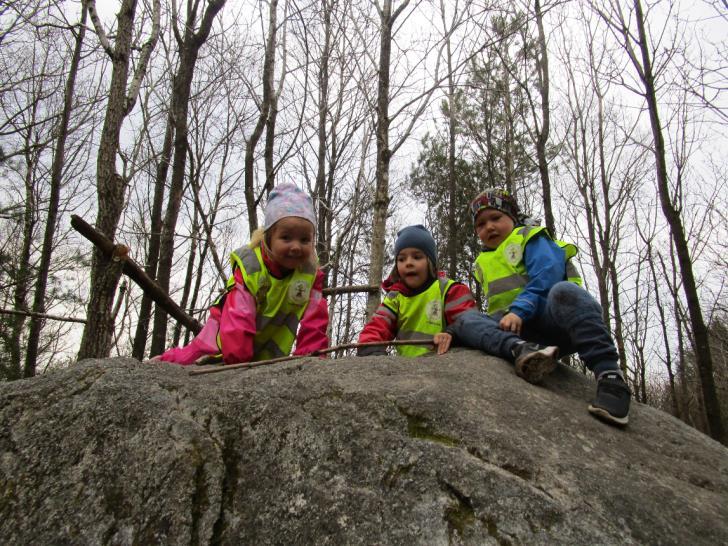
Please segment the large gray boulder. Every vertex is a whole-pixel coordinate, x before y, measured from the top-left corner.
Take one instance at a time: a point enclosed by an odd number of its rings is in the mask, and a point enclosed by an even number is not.
[[[327,361],[307,359],[250,370],[235,370],[191,377],[186,368],[163,364],[143,364],[132,359],[86,360],[66,370],[0,386],[0,544],[728,544],[728,449],[656,409],[634,403],[629,427],[624,431],[596,421],[585,411],[595,383],[571,370],[561,367],[539,387],[516,378],[509,363],[472,351],[454,351],[442,357],[414,359],[376,357]]]

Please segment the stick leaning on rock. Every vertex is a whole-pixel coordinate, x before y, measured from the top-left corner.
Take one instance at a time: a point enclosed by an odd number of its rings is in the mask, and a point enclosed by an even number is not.
[[[369,347],[382,347],[402,345],[433,345],[433,340],[392,340],[391,341],[360,343],[354,343],[344,344],[319,350],[303,355],[290,356],[282,357],[260,361],[226,365],[223,366],[219,365],[203,369],[189,371],[190,376],[215,373],[236,369],[246,369],[269,365],[282,362],[317,356],[347,349]],[[212,357],[208,356],[202,357],[194,363],[199,366],[211,364],[220,362],[217,355]]]

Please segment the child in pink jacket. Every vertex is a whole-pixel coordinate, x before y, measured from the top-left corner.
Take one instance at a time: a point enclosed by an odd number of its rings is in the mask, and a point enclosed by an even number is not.
[[[211,308],[207,322],[199,334],[187,346],[170,349],[153,359],[184,365],[193,364],[199,357],[221,353],[226,364],[263,360],[290,355],[295,341],[294,355],[304,355],[327,347],[328,310],[326,301],[322,296],[323,274],[318,267],[314,246],[315,234],[315,220],[311,198],[292,183],[278,185],[271,193],[265,211],[264,227],[253,232],[250,244],[242,247],[231,254],[233,273],[227,284],[227,291]]]

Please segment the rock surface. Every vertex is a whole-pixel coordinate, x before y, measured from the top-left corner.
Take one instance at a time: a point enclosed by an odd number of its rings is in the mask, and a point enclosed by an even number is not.
[[[562,366],[539,387],[517,379],[509,363],[462,349],[440,357],[407,360],[395,357],[352,358],[329,361],[309,359],[254,369],[189,377],[188,369],[164,364],[143,364],[131,359],[85,360],[70,369],[0,386],[0,544],[721,544],[728,544],[728,449],[658,410],[634,403],[630,426],[622,431],[595,420],[585,411],[595,383]]]

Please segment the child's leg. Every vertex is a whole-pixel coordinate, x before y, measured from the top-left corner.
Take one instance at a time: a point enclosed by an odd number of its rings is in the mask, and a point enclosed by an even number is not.
[[[543,377],[555,369],[558,352],[558,348],[554,346],[543,346],[538,344],[525,342],[522,338],[511,332],[502,330],[499,325],[501,315],[491,316],[473,311],[462,314],[454,324],[448,327],[448,332],[456,336],[461,342],[467,346],[479,349],[489,354],[503,358],[515,364],[516,374],[531,383],[539,383]]]
[[[587,409],[594,415],[613,424],[624,425],[628,423],[631,394],[618,365],[618,354],[610,334],[603,320],[601,307],[590,294],[573,283],[562,282],[555,284],[549,293],[545,312],[538,322],[541,333],[553,332],[557,337],[568,340],[567,344],[577,352],[586,365],[597,377],[597,394]]]
[[[491,355],[500,357],[512,361],[513,357],[512,350],[517,343],[523,341],[516,334],[499,329],[499,321],[491,316],[474,311],[469,311],[460,315],[456,321],[447,328],[447,332],[452,334],[465,346],[481,350]]]
[[[564,281],[553,286],[548,295],[546,308],[534,325],[541,336],[548,337],[550,342],[558,344],[564,353],[577,352],[588,368],[598,376],[606,371],[619,369],[617,351],[610,334],[602,318],[602,308],[590,294],[574,283]]]

